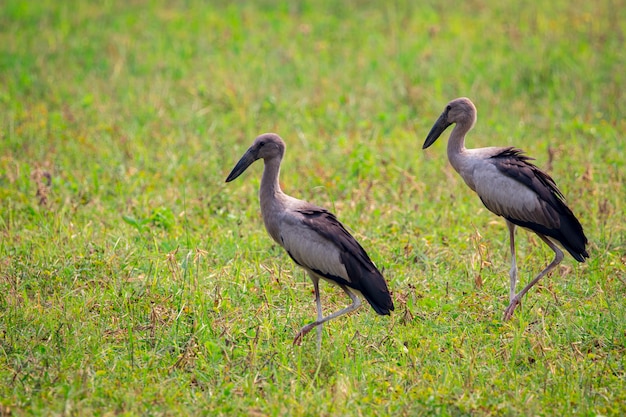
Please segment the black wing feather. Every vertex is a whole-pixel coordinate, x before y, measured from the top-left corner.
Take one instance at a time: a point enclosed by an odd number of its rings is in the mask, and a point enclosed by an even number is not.
[[[386,283],[382,275],[362,247],[337,219],[333,214],[322,208],[310,207],[296,210],[303,215],[303,223],[317,232],[325,238],[334,243],[340,250],[342,261],[350,278],[350,282],[335,276],[330,276],[319,271],[313,271],[320,275],[357,290],[362,294],[378,314],[387,315],[395,309]]]
[[[549,215],[557,220],[558,228],[550,228],[541,224],[505,217],[514,224],[524,227],[553,238],[560,242],[563,246],[577,261],[582,262],[589,257],[586,247],[588,241],[585,235],[581,224],[567,205],[563,196],[552,177],[530,162],[533,158],[524,155],[522,150],[509,146],[491,158],[498,170],[509,177],[525,185],[535,192],[544,203]]]

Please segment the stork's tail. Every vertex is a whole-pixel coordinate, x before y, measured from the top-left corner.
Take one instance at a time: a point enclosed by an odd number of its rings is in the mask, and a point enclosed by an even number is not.
[[[559,230],[561,237],[558,239],[562,246],[579,262],[585,262],[585,258],[590,258],[586,248],[588,241],[584,233],[582,226],[576,217],[571,212],[562,214],[560,218],[561,226]]]

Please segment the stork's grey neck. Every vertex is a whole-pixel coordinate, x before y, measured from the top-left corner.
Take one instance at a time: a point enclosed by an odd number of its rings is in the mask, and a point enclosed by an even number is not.
[[[285,206],[286,196],[280,187],[279,180],[280,164],[281,158],[264,159],[264,168],[259,193],[261,211],[266,229],[271,236],[276,242],[280,243],[280,237],[278,229],[277,220],[279,218],[280,212],[285,210]]]
[[[279,185],[280,159],[278,158],[273,158],[264,161],[264,169],[261,182],[260,191],[260,196],[261,200],[269,200],[273,198],[277,192],[282,192]]]
[[[462,123],[456,123],[449,137],[447,148],[447,154],[451,164],[456,171],[460,173],[462,168],[462,155],[466,149],[464,144],[465,136],[471,127],[472,126]]]

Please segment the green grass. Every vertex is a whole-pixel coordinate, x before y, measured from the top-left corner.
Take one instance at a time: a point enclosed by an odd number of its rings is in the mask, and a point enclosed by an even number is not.
[[[625,85],[626,2],[565,0],[515,5],[497,1],[297,2],[104,1],[6,1],[0,11],[0,415],[623,415],[626,411],[626,208]],[[478,108],[479,120],[467,146],[515,145],[524,149],[555,177],[589,236],[591,259],[581,266],[568,256],[559,269],[530,292],[511,322],[501,321],[508,299],[508,236],[504,222],[488,212],[447,163],[443,141],[422,152],[424,137],[448,100],[460,96],[470,96]],[[357,237],[387,278],[397,310],[391,317],[377,317],[369,307],[325,325],[321,354],[310,334],[299,348],[290,343],[300,327],[316,317],[311,283],[264,231],[256,196],[263,164],[257,163],[236,181],[225,185],[224,178],[257,134],[278,131],[288,144],[281,179],[286,192],[332,209]],[[536,238],[520,230],[517,241],[521,281],[525,283],[551,259],[551,251]],[[328,313],[348,303],[341,291],[322,283],[323,306]]]

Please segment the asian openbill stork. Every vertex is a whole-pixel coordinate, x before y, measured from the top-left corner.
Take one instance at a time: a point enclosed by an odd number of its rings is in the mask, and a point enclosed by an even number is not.
[[[317,326],[318,346],[321,344],[322,324],[330,320],[355,310],[360,306],[361,302],[357,294],[361,294],[379,315],[389,315],[394,307],[387,285],[382,275],[361,246],[332,213],[311,203],[288,196],[282,190],[279,183],[280,165],[285,152],[285,143],[276,133],[266,133],[257,137],[254,142],[237,163],[225,181],[230,182],[239,176],[254,162],[259,159],[264,159],[264,168],[259,193],[261,212],[265,226],[270,236],[285,249],[294,262],[308,272],[313,283],[317,308],[317,320],[303,327],[294,339],[294,344],[299,344],[303,336]],[[323,317],[319,289],[320,278],[336,284],[352,299],[352,305]]]
[[[510,303],[503,314],[506,321],[511,318],[517,305],[530,288],[559,264],[564,256],[557,243],[567,250],[577,261],[584,262],[589,255],[586,249],[587,239],[580,223],[566,204],[563,195],[549,175],[530,162],[533,158],[528,157],[519,149],[512,147],[491,147],[472,149],[465,148],[464,144],[465,136],[473,127],[476,121],[476,108],[468,98],[458,98],[448,103],[443,112],[433,126],[424,142],[423,150],[432,145],[450,124],[456,124],[449,137],[447,148],[449,162],[472,190],[476,192],[485,206],[492,212],[505,218],[509,231],[511,256],[510,283]],[[536,233],[555,253],[555,259],[516,295],[517,270],[515,247],[515,226],[520,226]]]

